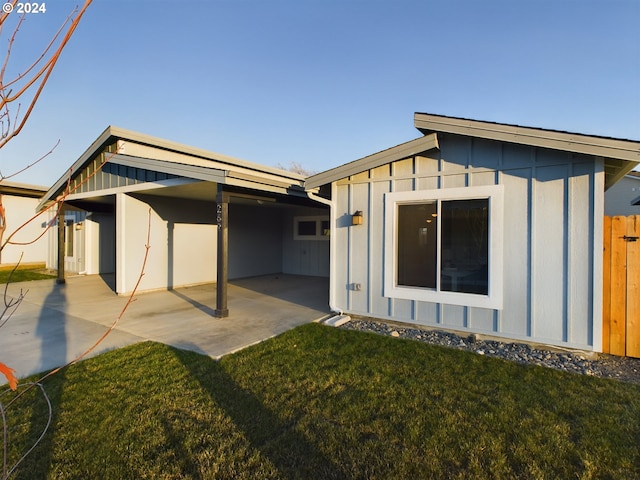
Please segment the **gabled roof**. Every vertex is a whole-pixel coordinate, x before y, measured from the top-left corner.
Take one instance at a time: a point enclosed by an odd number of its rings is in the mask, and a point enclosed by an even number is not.
[[[304,186],[309,190],[393,161],[399,160],[438,147],[437,133],[448,133],[565,151],[604,157],[605,167],[605,188],[608,188],[630,171],[640,162],[640,141],[619,139],[496,123],[422,113],[414,113],[414,126],[426,136],[309,177]]]
[[[40,205],[48,201],[53,200],[64,191],[68,181],[80,172],[98,155],[108,146],[120,141],[124,143],[124,148],[118,153],[110,155],[109,161],[117,164],[151,168],[162,166],[165,170],[170,168],[172,173],[187,176],[191,173],[193,178],[202,179],[202,172],[199,176],[194,173],[209,170],[216,174],[214,179],[223,183],[237,181],[247,182],[282,188],[290,187],[302,189],[304,182],[304,176],[292,172],[247,161],[147,135],[113,126],[109,126],[102,133],[45,194]],[[153,147],[169,154],[179,154],[179,160],[165,161],[161,158],[143,158],[133,155],[127,155],[127,143]]]

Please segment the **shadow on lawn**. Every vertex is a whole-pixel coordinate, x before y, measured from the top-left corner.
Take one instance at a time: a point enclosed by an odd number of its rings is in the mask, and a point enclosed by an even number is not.
[[[210,396],[215,403],[223,408],[253,448],[258,451],[273,464],[284,478],[308,478],[341,479],[348,477],[343,471],[300,433],[296,429],[296,420],[284,421],[268,408],[251,392],[241,387],[224,369],[218,361],[203,362],[201,357],[195,357],[193,353],[175,349],[176,356]]]

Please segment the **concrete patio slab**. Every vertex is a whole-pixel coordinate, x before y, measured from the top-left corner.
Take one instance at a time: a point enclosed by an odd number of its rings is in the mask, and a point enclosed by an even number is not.
[[[215,305],[215,285],[211,284],[139,294],[128,308],[117,326],[93,352],[90,356],[145,340],[150,340],[201,353],[216,359],[284,332],[296,326],[328,316],[328,278],[284,275],[269,275],[230,282],[228,293],[229,317],[221,319],[213,316]],[[89,348],[113,324],[129,299],[115,294],[109,286],[111,279],[98,276],[69,277],[66,284],[58,285],[52,280],[18,283],[9,285],[8,294],[14,298],[22,290],[26,295],[20,306],[0,330],[0,360],[15,369],[19,378],[63,365]]]

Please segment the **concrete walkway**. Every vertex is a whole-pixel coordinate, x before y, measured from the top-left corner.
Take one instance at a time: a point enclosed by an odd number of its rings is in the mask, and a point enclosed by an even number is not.
[[[93,352],[91,356],[116,348],[146,340],[151,340],[202,353],[217,358],[272,337],[296,326],[328,316],[328,278],[281,275],[272,275],[234,281],[229,284],[228,297],[229,317],[222,319],[213,317],[215,305],[215,285],[211,284],[140,294],[127,310],[117,326]],[[0,328],[0,360],[15,369],[19,378],[63,365],[90,347],[115,320],[127,302],[127,297],[116,296],[106,283],[113,279],[98,276],[70,277],[65,285],[58,285],[52,280],[18,283],[9,285],[9,295],[15,297],[21,290],[27,293],[22,303],[5,325]]]

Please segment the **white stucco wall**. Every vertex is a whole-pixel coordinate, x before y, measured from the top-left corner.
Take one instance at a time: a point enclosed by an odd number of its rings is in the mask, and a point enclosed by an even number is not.
[[[330,237],[319,240],[308,240],[294,239],[294,217],[323,216],[329,217],[329,210],[320,208],[299,207],[287,210],[283,224],[283,231],[282,250],[283,260],[282,269],[283,273],[291,274],[329,277],[330,263],[329,259],[330,247]]]
[[[216,277],[216,259],[217,243],[214,205],[201,202],[170,198],[139,195],[135,197],[119,192],[116,196],[116,291],[120,294],[130,293],[138,279],[144,256],[150,218],[150,247],[144,275],[139,288],[143,290],[163,289],[199,283],[214,282]]]
[[[109,274],[115,272],[115,218],[113,213],[98,213],[94,212],[89,214],[86,220],[86,231],[87,253],[86,251],[87,274]]]
[[[22,197],[3,194],[2,201],[5,211],[7,227],[3,238],[3,242],[17,229],[35,215],[39,200],[35,198]],[[1,253],[0,263],[14,265],[19,261],[21,253],[23,263],[29,263],[34,262],[45,263],[47,256],[47,240],[46,235],[33,243],[22,245],[7,244]],[[28,243],[39,237],[44,232],[46,219],[43,215],[28,223],[14,235],[10,241],[20,243]]]
[[[439,149],[365,172],[333,183],[333,199],[337,205],[332,217],[332,239],[336,242],[332,288],[335,306],[349,313],[396,320],[430,326],[599,351],[601,347],[601,257],[602,248],[603,180],[602,166],[596,158],[542,149],[442,134]],[[500,310],[385,297],[383,293],[385,244],[384,239],[384,193],[501,184],[504,190],[503,247],[503,301]],[[364,211],[364,225],[350,227],[350,214],[357,210]],[[354,283],[361,284],[361,291],[349,287]]]

